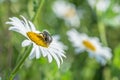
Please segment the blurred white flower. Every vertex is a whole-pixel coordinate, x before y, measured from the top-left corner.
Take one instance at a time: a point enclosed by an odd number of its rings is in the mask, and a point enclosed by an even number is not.
[[[117,4],[114,4],[112,11],[116,13],[120,13],[120,5],[116,3]]]
[[[36,29],[32,22],[31,22],[27,20],[22,16],[20,16],[24,19],[21,20],[16,17],[8,18],[11,20],[6,23],[11,25],[12,26],[8,29],[14,31],[15,31],[21,34],[27,38],[22,42],[22,47],[28,46],[32,44],[33,46],[29,56],[30,60],[31,59],[35,57],[36,57],[36,59],[40,58],[42,54],[44,56],[42,57],[47,57],[49,62],[51,63],[53,59],[53,57],[56,61],[59,68],[60,66],[60,61],[63,62],[62,56],[63,57],[67,57],[63,54],[64,52],[64,48],[62,43],[55,39],[51,37],[49,33],[46,31],[41,32],[37,30]]]
[[[75,50],[77,53],[80,52],[87,51],[89,53],[89,57],[95,57],[97,61],[101,63],[103,65],[107,64],[106,63],[106,60],[110,60],[112,56],[111,51],[111,49],[107,47],[103,47],[99,41],[99,39],[94,37],[89,37],[85,34],[78,33],[76,30],[73,29],[69,31],[68,30],[67,34],[69,38],[69,39],[72,43],[75,48]]]
[[[78,27],[80,24],[79,16],[76,9],[74,5],[68,2],[62,0],[58,0],[56,1],[55,1],[52,7],[53,10],[57,17],[62,18],[60,19],[64,19],[66,24],[71,26]]]
[[[105,12],[108,8],[110,4],[110,0],[87,0],[89,4],[93,9],[97,9],[97,11]]]
[[[115,16],[113,19],[112,19],[114,23],[117,23],[115,24],[120,25],[120,15]]]

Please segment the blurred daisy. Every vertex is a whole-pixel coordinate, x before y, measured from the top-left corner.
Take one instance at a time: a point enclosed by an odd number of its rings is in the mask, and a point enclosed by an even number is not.
[[[69,38],[69,39],[72,43],[75,48],[75,50],[78,54],[80,52],[87,51],[88,52],[90,57],[95,57],[97,61],[101,63],[103,65],[107,64],[106,63],[106,60],[110,60],[112,56],[111,51],[111,49],[107,47],[103,47],[99,41],[99,39],[97,38],[89,37],[85,34],[81,34],[76,31],[76,30],[73,29],[69,31],[68,30],[67,34]]]
[[[93,9],[97,9],[97,11],[105,12],[108,8],[110,4],[110,0],[87,0],[89,4]]]
[[[120,5],[117,3],[113,5],[112,11],[119,14],[120,12]]]
[[[78,27],[80,24],[79,16],[78,16],[75,6],[73,4],[66,2],[62,0],[58,0],[55,2],[54,3],[52,7],[53,10],[57,17],[58,17],[65,20],[65,22],[71,26]]]
[[[14,31],[15,31],[21,34],[27,38],[22,42],[22,47],[28,46],[32,44],[33,46],[33,47],[30,53],[29,58],[31,59],[35,57],[36,57],[36,59],[40,58],[42,54],[44,56],[42,57],[47,57],[49,62],[51,63],[53,59],[53,57],[56,61],[59,68],[60,66],[60,61],[63,62],[62,56],[63,57],[67,57],[63,54],[64,52],[63,48],[64,50],[64,48],[62,43],[55,39],[51,37],[49,33],[46,31],[41,32],[37,30],[36,29],[32,22],[31,22],[27,20],[22,16],[21,15],[22,19],[22,20],[19,19],[15,17],[9,18],[11,20],[6,23],[11,25],[12,26],[8,29]]]

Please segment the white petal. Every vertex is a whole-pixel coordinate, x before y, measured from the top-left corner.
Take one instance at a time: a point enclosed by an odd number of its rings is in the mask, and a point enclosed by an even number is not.
[[[34,45],[30,53],[29,58],[29,59],[33,59],[36,55],[35,54],[35,48]]]
[[[61,48],[59,48],[61,47],[55,44],[54,44],[50,46],[50,50],[51,48],[54,52],[55,50],[57,54],[59,52],[61,56],[66,57],[63,53],[64,53],[63,49]]]
[[[59,69],[60,67],[60,61],[57,55],[52,51],[50,51],[50,53],[56,61],[57,63]]]
[[[38,46],[36,46],[36,59],[39,59],[40,57],[40,50]]]
[[[19,29],[15,27],[10,27],[9,30],[11,30],[21,33]]]
[[[8,29],[19,33],[26,37],[27,37],[26,33],[23,31],[22,31],[19,29],[15,27],[11,27]]]
[[[105,54],[103,54],[106,59],[111,59],[112,57],[111,49],[107,47],[103,47],[104,49],[103,48],[104,53]]]
[[[25,17],[21,16],[23,18],[24,22],[23,22],[25,27],[30,31],[31,31],[30,26],[29,27],[28,22]]]
[[[59,48],[63,48],[63,45],[60,44],[60,42],[54,40],[54,42],[53,40],[50,46],[51,48],[55,49]]]
[[[36,31],[35,27],[33,23],[29,21],[30,26],[32,31]]]
[[[95,59],[103,65],[107,64],[106,63],[106,61],[104,57],[98,55],[95,57],[97,58]]]
[[[11,22],[7,22],[5,23],[10,24],[17,28],[18,28],[23,31],[26,31],[25,25],[23,24],[21,20],[15,17],[11,18],[8,18],[12,21]]]
[[[50,54],[49,50],[47,49],[42,48],[40,49],[43,56],[43,57],[47,56],[48,58],[49,63],[53,62],[52,61],[52,56]]]
[[[27,31],[28,31],[26,27],[23,22],[19,19],[15,17],[9,18],[11,21],[5,23],[8,24],[13,25],[8,29],[11,30],[12,30],[20,33],[25,36]],[[12,27],[12,28],[11,29],[11,27]]]
[[[51,49],[60,59],[62,63],[63,61],[62,56],[65,57],[67,57],[62,53],[58,51],[60,50],[55,49]]]
[[[75,50],[76,53],[74,54],[78,54],[84,52],[86,50],[84,48],[76,47]]]
[[[44,57],[48,55],[50,53],[46,50],[48,49],[41,48],[41,53],[43,56]]]
[[[24,40],[22,43],[22,47],[25,47],[30,45],[31,44],[33,43],[29,40]]]
[[[49,63],[53,62],[51,61],[53,60],[51,55],[49,53],[48,56],[47,55]]]
[[[52,56],[50,54],[49,50],[43,48],[39,49],[41,50],[41,55],[42,53],[43,57],[46,57],[47,55],[49,63],[53,62],[52,61]]]

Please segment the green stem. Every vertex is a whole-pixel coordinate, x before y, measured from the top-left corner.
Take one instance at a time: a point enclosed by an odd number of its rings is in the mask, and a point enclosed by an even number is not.
[[[105,25],[101,22],[99,22],[98,25],[100,36],[102,43],[106,46],[107,46],[107,42],[106,35]]]
[[[17,72],[22,65],[25,61],[28,56],[29,56],[31,46],[30,48],[27,49],[29,50],[25,50],[26,52],[22,58],[20,60],[11,73],[8,80],[13,80]]]
[[[46,0],[41,0],[39,5],[38,9],[33,18],[33,22],[34,24],[36,20],[40,14],[41,10],[42,7],[45,1]]]

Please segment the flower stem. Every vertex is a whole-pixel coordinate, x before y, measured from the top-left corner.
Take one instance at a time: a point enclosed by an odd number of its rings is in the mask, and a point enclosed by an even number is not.
[[[22,65],[25,61],[29,54],[31,49],[31,47],[29,47],[28,50],[25,50],[25,54],[24,55],[20,60],[11,73],[8,79],[9,80],[13,80],[17,72]]]
[[[102,43],[106,46],[107,46],[107,42],[106,35],[105,25],[101,22],[99,22],[98,25],[100,36]]]
[[[33,22],[34,24],[36,20],[40,14],[41,10],[42,7],[45,1],[46,0],[41,0],[39,4],[38,8],[33,18]]]

